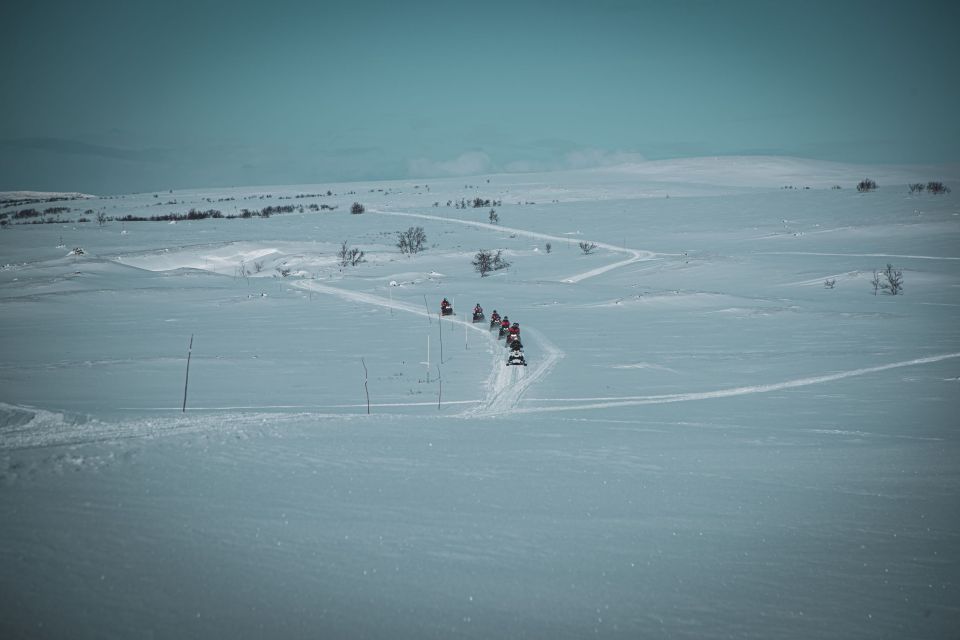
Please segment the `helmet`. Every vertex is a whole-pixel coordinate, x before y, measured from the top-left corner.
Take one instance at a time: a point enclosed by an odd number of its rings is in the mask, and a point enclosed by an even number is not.
[[[519,323],[518,322],[514,322],[512,326],[517,327],[519,327]]]

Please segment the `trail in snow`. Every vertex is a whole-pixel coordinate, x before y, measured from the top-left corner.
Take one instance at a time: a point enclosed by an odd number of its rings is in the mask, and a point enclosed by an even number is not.
[[[534,330],[527,328],[523,336],[533,336],[535,341],[541,346],[544,357],[531,367],[524,367],[525,371],[518,371],[519,367],[505,365],[505,351],[492,335],[485,323],[479,325],[456,318],[447,317],[443,320],[462,324],[480,333],[496,343],[493,349],[491,372],[485,383],[485,397],[478,406],[461,413],[460,417],[472,417],[489,416],[508,413],[514,410],[524,392],[535,382],[539,380],[551,370],[556,362],[563,356],[563,352],[551,342]],[[319,293],[323,293],[362,303],[391,308],[423,316],[429,315],[423,307],[370,294],[341,289],[313,281],[300,281],[293,286]]]
[[[96,420],[36,408],[0,403],[0,451],[112,442],[130,439],[154,438],[172,435],[199,434],[209,435],[218,433],[233,434],[276,427],[276,425],[327,419],[339,421],[368,417],[364,414],[328,414],[312,412],[292,413],[230,412],[199,415],[181,414],[115,422]]]
[[[531,336],[539,346],[543,357],[537,359],[536,364],[525,367],[515,366],[505,366],[504,361],[504,353],[494,353],[493,373],[488,381],[486,398],[481,404],[462,413],[461,417],[488,417],[507,414],[515,412],[522,396],[531,386],[549,373],[564,354],[559,348],[534,329],[524,329],[524,341]]]
[[[383,215],[412,217],[443,222],[451,222],[496,231],[501,233],[506,232],[533,238],[563,242],[569,241],[568,237],[554,235],[480,222],[456,218],[404,212],[395,212],[370,209],[369,211]],[[625,253],[631,255],[628,259],[593,269],[561,280],[565,283],[577,283],[583,280],[594,277],[623,266],[640,261],[657,259],[660,254],[650,251],[629,249],[606,243],[598,242],[592,242],[599,248],[619,253]]]
[[[713,399],[768,392],[819,384],[899,368],[927,364],[960,357],[960,352],[956,352],[835,373],[821,376],[808,377],[771,384],[739,387],[712,391],[648,396],[548,399],[535,399],[540,402],[590,402],[585,404],[545,407],[534,407],[516,408],[515,413],[529,413],[583,410],[652,404],[658,404]]]
[[[955,261],[960,260],[960,257],[931,256],[917,255],[886,254],[878,253],[837,253],[815,252],[759,252],[755,255],[794,255],[815,256],[838,257],[859,257],[882,258],[916,259],[923,260],[938,260]]]

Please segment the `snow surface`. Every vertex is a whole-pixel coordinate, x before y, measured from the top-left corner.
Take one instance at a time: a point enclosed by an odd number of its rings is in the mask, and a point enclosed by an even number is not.
[[[947,167],[857,167],[785,158],[709,158],[565,172],[433,180],[198,190],[86,199],[57,224],[9,225],[0,234],[0,638],[290,638],[611,637],[730,638],[945,638],[960,629],[960,433],[960,206],[954,195],[908,195],[907,182],[958,179]],[[190,222],[76,223],[83,209],[138,216],[312,203],[335,205],[337,210]],[[507,367],[504,344],[468,314],[476,301],[521,323],[529,367]],[[904,271],[904,296],[874,295],[870,280],[889,261]],[[512,267],[480,279],[469,263],[478,249],[501,249]],[[414,258],[399,255],[395,233],[423,225],[429,247]],[[457,209],[445,203],[478,197],[499,200],[500,225],[488,224],[489,207]],[[335,256],[344,240],[366,251],[366,263],[341,269]],[[181,412],[188,343],[193,336],[186,414]],[[866,176],[880,183],[879,191],[860,195],[853,186]],[[446,295],[459,315],[439,321],[436,310]],[[348,213],[354,200],[368,207],[363,216]],[[599,245],[589,256],[577,247],[581,240]]]

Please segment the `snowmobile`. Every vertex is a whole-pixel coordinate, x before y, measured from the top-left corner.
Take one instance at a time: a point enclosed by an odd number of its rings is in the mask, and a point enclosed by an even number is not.
[[[472,318],[472,322],[475,323],[481,322],[485,319],[485,315],[482,311],[480,312],[474,312]]]
[[[502,326],[499,328],[498,339],[503,338],[508,334],[508,329]]]
[[[500,318],[495,318],[491,317],[490,322],[490,328],[492,331],[495,327],[499,327],[501,322]]]
[[[447,316],[454,315],[453,307],[450,303],[445,300],[441,305],[441,316]]]
[[[515,349],[510,352],[506,364],[507,366],[514,365],[518,365],[527,366],[523,352],[519,349]]]

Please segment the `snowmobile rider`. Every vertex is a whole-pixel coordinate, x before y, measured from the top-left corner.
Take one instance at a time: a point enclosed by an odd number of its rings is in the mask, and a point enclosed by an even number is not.
[[[446,298],[443,298],[443,299],[440,306],[441,308],[441,312],[447,311],[451,306],[449,302]]]
[[[483,310],[480,304],[478,303],[477,303],[474,308],[473,312],[475,316],[479,316],[483,315]]]
[[[495,310],[494,310],[491,315],[491,322],[494,323],[499,323],[501,319],[501,318],[497,311]]]
[[[515,322],[509,327],[509,332],[512,337],[517,338],[519,337],[520,331],[519,323]]]
[[[505,314],[501,322],[501,326],[505,331],[510,329],[510,323],[508,318]]]

